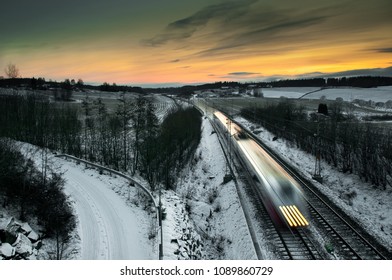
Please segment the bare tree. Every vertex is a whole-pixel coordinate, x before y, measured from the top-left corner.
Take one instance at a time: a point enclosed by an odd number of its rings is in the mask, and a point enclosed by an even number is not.
[[[18,78],[20,75],[19,70],[15,64],[9,63],[11,64],[8,64],[4,71],[5,71],[6,76],[9,78]]]

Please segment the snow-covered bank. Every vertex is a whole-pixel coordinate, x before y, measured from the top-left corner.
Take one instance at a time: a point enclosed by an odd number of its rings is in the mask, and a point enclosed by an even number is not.
[[[392,188],[388,187],[385,191],[370,184],[362,182],[356,175],[342,173],[322,161],[321,165],[322,167],[323,184],[313,181],[314,185],[334,202],[338,206],[345,212],[361,224],[361,226],[380,241],[387,249],[392,250]],[[256,131],[260,131],[257,135],[264,143],[276,152],[307,178],[311,179],[314,171],[315,159],[314,157],[298,149],[283,139],[273,141],[274,135],[259,127]],[[249,128],[255,125],[240,117],[236,117],[237,121]]]
[[[88,168],[84,165],[58,158],[48,152],[47,163],[49,169],[61,174],[65,182],[63,191],[69,196],[77,221],[77,227],[73,238],[67,245],[67,253],[64,259],[158,259],[158,253],[155,242],[151,237],[151,233],[157,230],[157,222],[156,217],[149,207],[145,207],[144,197],[137,188],[131,187],[126,179],[119,177],[102,174],[97,170]],[[19,143],[20,149],[25,156],[32,159],[38,168],[42,168],[42,150],[32,145]],[[41,251],[46,250],[50,253],[53,241],[49,239],[44,239]],[[1,213],[0,217],[9,219],[11,213]],[[51,258],[43,253],[38,258],[43,259]]]
[[[196,243],[200,240],[203,242],[202,258],[207,259],[257,259],[243,213],[233,181],[223,184],[223,177],[225,173],[226,163],[216,135],[207,119],[203,119],[202,128],[202,138],[191,164],[184,169],[180,179],[178,180],[176,192],[181,199],[173,198],[174,194],[170,194],[170,200],[167,196],[163,206],[167,209],[168,220],[163,222],[166,233],[163,246],[173,251],[176,247],[170,240],[180,238],[175,228],[188,227],[193,235]],[[166,232],[172,228],[172,233]],[[171,256],[176,259],[178,255]],[[186,210],[185,217],[182,213]],[[169,216],[176,217],[172,220]]]

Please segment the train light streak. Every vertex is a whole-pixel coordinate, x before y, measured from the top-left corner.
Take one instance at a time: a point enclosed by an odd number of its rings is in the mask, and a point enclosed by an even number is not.
[[[298,184],[276,160],[268,153],[249,135],[239,125],[234,122],[229,123],[228,118],[221,112],[215,110],[214,117],[222,128],[231,136],[229,141],[234,144],[245,163],[251,172],[252,178],[257,186],[262,191],[263,197],[263,201],[267,206],[267,210],[273,219],[279,226],[283,225],[291,227],[305,227],[310,224],[305,217],[306,211],[306,205],[303,200],[300,188]]]
[[[307,221],[295,205],[291,205],[289,206],[280,206],[279,208],[283,214],[287,222],[289,223],[290,227],[306,226],[310,224]]]
[[[304,226],[310,225],[309,224],[309,223],[306,219],[298,209],[295,205],[293,207],[297,213],[301,218],[304,222]]]
[[[294,220],[289,212],[286,208],[285,206],[281,206],[279,207],[282,212],[284,216],[288,222],[290,226],[290,227],[297,226],[296,222]]]
[[[293,206],[289,206],[290,211],[292,212],[295,218],[300,225],[304,226],[306,225],[305,223],[295,210]]]

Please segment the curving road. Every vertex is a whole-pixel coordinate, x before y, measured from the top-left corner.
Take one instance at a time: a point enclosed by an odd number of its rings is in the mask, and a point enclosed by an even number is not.
[[[78,166],[61,159],[57,159],[65,172],[63,176],[66,179],[65,190],[75,201],[74,205],[79,221],[79,232],[81,240],[81,258],[89,260],[104,259],[116,260],[125,259],[150,259],[152,254],[151,249],[147,241],[147,233],[142,231],[136,216],[120,197],[110,189],[106,187],[104,183],[97,178],[90,176],[81,169],[82,165]]]

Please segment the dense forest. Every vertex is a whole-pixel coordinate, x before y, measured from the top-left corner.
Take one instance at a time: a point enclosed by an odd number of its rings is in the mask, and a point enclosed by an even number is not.
[[[392,159],[392,134],[391,130],[358,121],[354,116],[346,113],[345,103],[337,101],[328,106],[324,104],[320,104],[318,113],[307,114],[303,107],[298,106],[288,99],[283,99],[277,104],[272,104],[262,108],[246,108],[241,111],[242,116],[254,122],[258,123],[277,136],[288,140],[301,149],[316,156],[318,154],[327,162],[343,172],[355,173],[364,181],[384,188],[388,185],[392,186],[392,167],[390,163]]]

